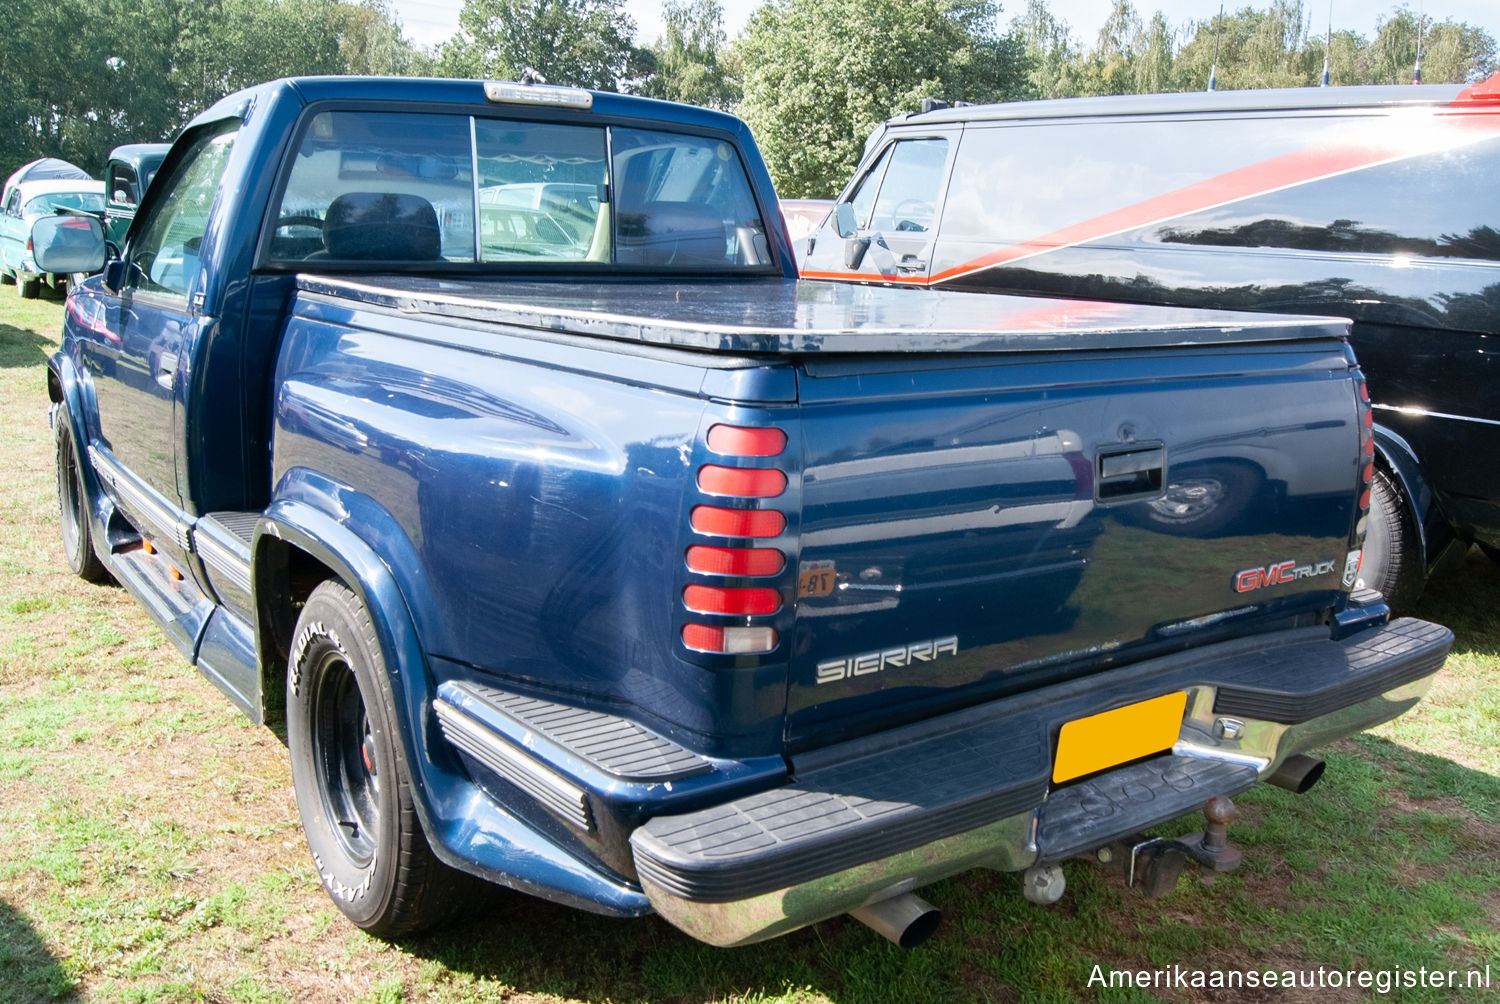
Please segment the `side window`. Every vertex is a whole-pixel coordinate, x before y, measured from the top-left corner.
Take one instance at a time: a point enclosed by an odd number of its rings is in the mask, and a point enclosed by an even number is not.
[[[932,229],[943,180],[943,171],[947,156],[948,142],[944,137],[906,141],[896,144],[872,211],[869,229],[884,232],[925,232]]]
[[[318,112],[307,122],[287,180],[269,242],[269,257],[281,261],[313,259],[388,262],[471,262],[475,261],[473,163],[468,116],[351,110]]]
[[[12,192],[4,211],[9,215],[16,216],[20,215],[20,202],[21,194],[19,189]]]
[[[137,204],[135,172],[130,166],[119,164],[113,164],[110,169],[108,181],[108,198],[110,202],[127,206],[133,206]]]
[[[893,146],[887,148],[878,159],[875,165],[864,177],[850,200],[854,213],[857,227],[868,229],[870,216],[880,185],[890,161]]]
[[[140,239],[129,248],[129,286],[142,291],[167,295],[185,302],[198,268],[200,247],[207,230],[216,193],[230,155],[238,126],[237,121],[231,130],[202,137],[165,182],[168,193],[142,228]]]

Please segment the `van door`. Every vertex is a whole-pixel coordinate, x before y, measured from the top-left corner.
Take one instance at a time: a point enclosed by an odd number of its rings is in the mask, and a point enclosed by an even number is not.
[[[840,200],[853,209],[854,231],[844,236],[838,232],[837,208],[810,241],[810,249],[803,260],[802,275],[812,278],[866,278],[887,282],[924,282],[929,274],[950,164],[960,128],[900,138],[886,146]]]

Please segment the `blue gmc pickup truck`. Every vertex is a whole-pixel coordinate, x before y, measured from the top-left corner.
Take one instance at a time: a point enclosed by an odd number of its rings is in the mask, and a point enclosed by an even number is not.
[[[283,722],[305,835],[327,892],[357,926],[392,937],[451,918],[474,894],[471,876],[606,915],[659,915],[713,945],[747,944],[848,911],[905,945],[928,934],[936,917],[912,890],[976,866],[1026,872],[1027,895],[1049,901],[1062,893],[1061,861],[1088,854],[1151,895],[1169,891],[1184,863],[1233,868],[1230,798],[1263,780],[1304,790],[1323,770],[1305,751],[1401,713],[1419,701],[1452,642],[1443,627],[1391,616],[1378,593],[1355,590],[1372,477],[1372,410],[1339,320],[801,282],[764,165],[741,121],[701,109],[583,91],[492,82],[334,79],[279,80],[226,98],[191,122],[166,157],[115,260],[107,262],[98,220],[72,215],[36,224],[37,254],[65,272],[105,267],[69,296],[62,349],[48,363],[63,541],[74,571],[129,588],[192,662],[254,721]],[[1187,517],[1162,501],[1167,483],[1224,470],[1227,489]],[[1146,830],[1202,808],[1203,833],[1167,840]]]

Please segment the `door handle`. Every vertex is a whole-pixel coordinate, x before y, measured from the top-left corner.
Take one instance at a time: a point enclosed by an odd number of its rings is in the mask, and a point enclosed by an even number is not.
[[[174,353],[163,353],[158,357],[154,379],[158,386],[169,390],[173,387],[178,360],[178,356]]]
[[[1101,452],[1097,460],[1096,498],[1103,503],[1156,496],[1162,492],[1165,468],[1165,448],[1161,445],[1146,446]]]

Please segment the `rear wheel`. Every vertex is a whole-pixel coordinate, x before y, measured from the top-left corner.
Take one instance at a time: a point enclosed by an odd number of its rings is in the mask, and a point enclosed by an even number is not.
[[[341,583],[328,580],[314,589],[298,619],[287,678],[287,738],[298,805],[309,847],[323,884],[339,909],[360,928],[385,938],[414,933],[450,919],[459,903],[459,873],[442,864],[432,852],[415,812],[409,782],[396,749],[396,715],[380,682],[387,674],[383,652],[362,602]]]
[[[1408,612],[1421,593],[1424,579],[1415,516],[1397,482],[1386,470],[1378,469],[1371,487],[1371,503],[1359,582],[1360,586],[1380,590],[1393,612]]]
[[[16,288],[19,296],[23,299],[34,299],[38,296],[41,283],[40,278],[34,277],[28,278],[25,272],[17,271],[15,275]]]
[[[54,416],[54,427],[59,523],[65,556],[69,566],[75,574],[90,582],[107,582],[111,577],[95,551],[89,516],[87,497],[67,411],[57,404]]]

